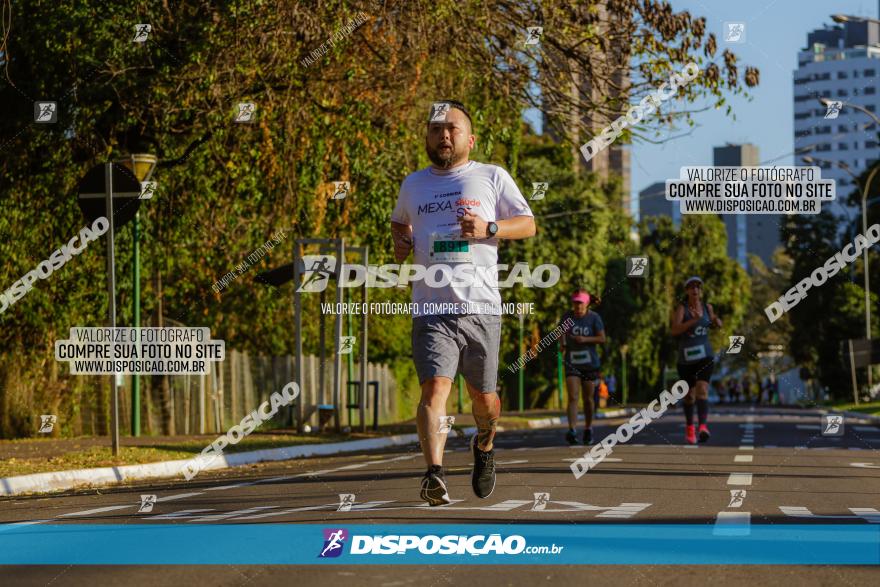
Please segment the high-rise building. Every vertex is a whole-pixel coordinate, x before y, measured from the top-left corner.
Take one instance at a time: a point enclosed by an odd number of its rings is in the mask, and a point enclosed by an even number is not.
[[[773,253],[780,244],[781,215],[769,214],[721,214],[727,230],[728,240],[728,255],[737,260],[744,269],[748,269],[748,254],[757,255],[767,266],[771,265]],[[713,148],[713,160],[715,166],[759,166],[759,148],[754,144],[728,145]]]
[[[798,55],[798,68],[794,73],[794,145],[796,150],[807,150],[799,154],[795,165],[805,165],[799,156],[807,154],[817,161],[811,164],[822,166],[822,177],[837,180],[837,199],[829,208],[837,214],[845,213],[839,202],[853,189],[851,174],[839,167],[841,162],[857,175],[869,167],[872,162],[880,158],[880,146],[877,139],[878,128],[868,115],[845,105],[838,111],[819,102],[819,98],[859,105],[873,113],[880,111],[880,93],[877,88],[880,71],[880,22],[854,17],[835,17],[835,20],[844,20],[841,25],[828,26],[810,32],[807,37],[807,45]]]
[[[655,182],[639,192],[639,220],[648,220],[650,224],[650,218],[663,216],[671,218],[674,226],[677,228],[680,224],[681,219],[680,208],[680,203],[666,200],[665,195],[665,182]]]

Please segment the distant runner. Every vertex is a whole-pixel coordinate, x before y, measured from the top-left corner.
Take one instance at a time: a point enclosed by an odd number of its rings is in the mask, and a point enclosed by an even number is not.
[[[713,326],[722,327],[722,322],[714,313],[712,306],[702,301],[702,288],[703,282],[700,277],[692,276],[684,283],[687,296],[686,302],[675,309],[671,324],[671,334],[678,338],[678,369],[679,377],[687,382],[690,389],[683,403],[686,422],[686,441],[690,444],[696,444],[697,440],[693,419],[695,404],[697,409],[699,425],[699,442],[704,443],[711,437],[707,426],[708,418],[708,387],[714,367],[714,355],[709,339],[709,328]]]
[[[585,423],[583,442],[587,445],[592,444],[592,431],[591,427],[594,411],[594,390],[598,389],[600,361],[596,347],[597,344],[604,344],[606,340],[603,322],[599,314],[588,309],[591,299],[589,293],[579,288],[572,296],[572,309],[563,315],[561,322],[565,322],[571,317],[573,324],[561,339],[561,349],[563,354],[568,398],[567,412],[569,428],[565,438],[571,446],[577,443],[576,428],[579,396],[583,396]]]
[[[528,204],[508,172],[499,167],[467,160],[475,142],[470,115],[460,102],[445,101],[433,110],[427,124],[426,151],[433,165],[408,175],[401,185],[398,200],[390,219],[397,263],[404,261],[413,249],[416,265],[442,264],[494,268],[497,264],[499,239],[525,239],[535,235],[535,222]],[[487,284],[431,286],[424,280],[414,282],[412,300],[421,315],[414,316],[412,331],[413,357],[422,390],[417,413],[417,427],[427,469],[422,481],[420,496],[432,506],[451,503],[442,466],[446,432],[439,432],[446,415],[446,404],[456,372],[463,375],[470,396],[478,432],[470,439],[474,460],[471,485],[477,497],[486,498],[495,490],[495,468],[493,442],[500,413],[500,399],[496,391],[501,328],[501,297],[497,287]],[[422,309],[442,303],[472,306],[469,313],[423,315]]]

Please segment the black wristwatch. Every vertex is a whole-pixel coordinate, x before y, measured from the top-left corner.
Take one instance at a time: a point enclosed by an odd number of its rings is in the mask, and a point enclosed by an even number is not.
[[[489,222],[487,228],[487,234],[488,234],[487,238],[494,238],[498,231],[498,225],[494,222]]]

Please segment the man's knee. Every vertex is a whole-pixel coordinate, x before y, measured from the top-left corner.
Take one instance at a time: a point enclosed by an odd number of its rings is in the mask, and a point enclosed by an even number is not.
[[[427,405],[445,404],[447,398],[450,392],[451,383],[448,378],[440,377],[435,377],[425,381],[421,386],[421,395],[420,404]]]

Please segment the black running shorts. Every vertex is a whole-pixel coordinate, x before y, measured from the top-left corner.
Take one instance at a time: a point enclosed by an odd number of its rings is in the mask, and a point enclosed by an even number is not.
[[[714,369],[714,357],[708,357],[694,363],[679,363],[677,366],[679,378],[685,380],[692,390],[695,386],[697,381],[704,381],[709,382]]]

